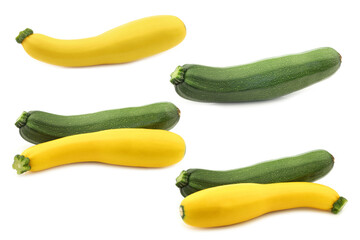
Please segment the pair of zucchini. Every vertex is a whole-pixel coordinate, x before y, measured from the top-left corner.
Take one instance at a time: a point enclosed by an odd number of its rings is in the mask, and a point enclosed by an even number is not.
[[[144,106],[111,110],[89,114],[70,116],[62,116],[39,111],[24,112],[16,122],[16,126],[20,128],[20,134],[26,140],[37,145],[28,148],[20,155],[15,155],[13,167],[19,174],[29,171],[38,171],[61,165],[78,162],[99,162],[118,165],[141,167],[164,167],[174,164],[182,159],[185,153],[185,142],[179,135],[165,130],[173,128],[179,120],[180,111],[173,103],[163,102]]]
[[[319,184],[309,183],[324,176],[333,168],[334,162],[333,156],[325,150],[317,150],[299,155],[265,162],[243,168],[225,171],[217,171],[202,169],[189,169],[180,173],[176,180],[176,186],[180,188],[181,194],[185,197],[180,206],[180,215],[187,224],[199,227],[212,227],[228,225],[242,222],[272,211],[301,207],[308,207],[331,211],[337,214],[348,200],[341,197],[331,188]]]

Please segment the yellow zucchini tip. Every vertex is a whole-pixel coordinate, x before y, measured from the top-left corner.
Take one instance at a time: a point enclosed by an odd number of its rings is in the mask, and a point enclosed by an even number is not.
[[[185,215],[184,209],[183,205],[180,205],[179,209],[181,218],[184,219]]]

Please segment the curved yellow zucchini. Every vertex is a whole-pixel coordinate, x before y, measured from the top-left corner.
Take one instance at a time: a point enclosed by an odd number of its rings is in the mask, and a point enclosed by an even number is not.
[[[165,130],[151,129],[113,129],[103,131],[74,135],[35,145],[27,149],[20,155],[15,156],[13,167],[20,174],[27,171],[39,171],[61,165],[80,162],[100,162],[110,164],[140,167],[165,167],[179,162],[183,157],[185,153],[185,142],[179,135]]]
[[[180,208],[180,213],[185,223],[198,227],[215,227],[235,224],[249,220],[269,212],[293,208],[306,207],[329,211],[334,213],[338,213],[347,201],[345,198],[339,196],[337,192],[326,186],[314,183],[304,182],[289,182],[287,183],[259,184],[251,183],[246,183],[226,185],[207,189],[194,193],[186,197],[182,202]]]
[[[74,67],[87,66],[105,64],[123,63],[133,61],[159,53],[169,49],[177,45],[185,38],[186,32],[184,23],[178,18],[174,16],[163,15],[140,19],[123,25],[113,29],[95,37],[72,40],[62,40],[53,38],[40,34],[33,33],[31,29],[27,29],[21,32],[16,39],[18,43],[22,44],[25,50],[31,57],[44,62],[56,65]]]

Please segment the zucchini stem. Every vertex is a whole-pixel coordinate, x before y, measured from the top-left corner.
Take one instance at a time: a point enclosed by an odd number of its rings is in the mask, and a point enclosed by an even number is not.
[[[32,34],[33,34],[33,30],[32,30],[28,28],[24,29],[26,30],[21,31],[17,37],[16,36],[16,41],[20,44],[22,43],[25,38]]]
[[[184,82],[184,76],[186,71],[182,66],[178,66],[175,70],[176,71],[172,72],[170,76],[171,76],[170,82],[175,85],[177,85],[183,82]]]
[[[23,111],[19,118],[16,120],[15,125],[16,127],[20,128],[26,125],[27,121],[28,118],[30,114],[28,112],[24,111]]]
[[[22,155],[16,155],[14,158],[14,162],[12,166],[17,172],[17,174],[21,174],[30,170],[31,168],[30,164],[30,159]]]
[[[184,169],[176,179],[176,186],[180,188],[182,188],[188,185],[189,174],[188,174]]]
[[[347,199],[343,197],[339,197],[339,198],[333,205],[333,209],[332,207],[331,212],[335,214],[339,213],[347,202],[348,201]]]

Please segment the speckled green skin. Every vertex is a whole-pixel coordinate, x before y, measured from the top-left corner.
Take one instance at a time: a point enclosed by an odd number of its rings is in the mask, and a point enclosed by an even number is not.
[[[197,191],[212,187],[229,184],[240,183],[266,183],[289,182],[312,182],[326,175],[332,168],[334,164],[334,159],[331,154],[324,150],[316,150],[314,151],[295,156],[264,162],[251,166],[243,168],[225,171],[217,171],[202,169],[189,169],[181,173],[176,180],[176,184],[180,189],[181,194],[185,197]]]
[[[223,68],[209,67],[205,66],[188,64],[177,68],[171,75],[171,82],[175,85],[175,89],[178,94],[183,97],[190,100],[208,102],[243,102],[267,100],[279,97],[301,89],[320,81],[328,77],[337,71],[341,64],[341,55],[332,48],[321,48],[315,50],[299,54],[280,57],[261,61],[245,65]]]
[[[175,126],[179,120],[180,116],[180,111],[174,104],[167,102],[163,102],[144,106],[110,110],[88,114],[81,115],[67,116],[57,115],[45,112],[37,111],[25,112],[20,116],[15,125],[20,128],[20,135],[26,140],[32,143],[36,144],[71,135],[99,131],[108,129],[127,128],[138,128],[161,129],[168,130]]]

